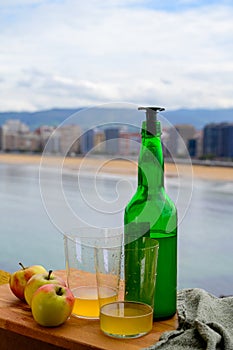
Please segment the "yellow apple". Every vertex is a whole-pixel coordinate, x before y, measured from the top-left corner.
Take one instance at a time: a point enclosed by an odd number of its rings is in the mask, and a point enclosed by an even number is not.
[[[70,316],[74,305],[75,299],[72,293],[69,288],[62,286],[51,284],[46,284],[37,289],[33,296],[31,305],[32,313],[33,317],[36,322],[42,326],[53,327],[58,326],[64,323]]]

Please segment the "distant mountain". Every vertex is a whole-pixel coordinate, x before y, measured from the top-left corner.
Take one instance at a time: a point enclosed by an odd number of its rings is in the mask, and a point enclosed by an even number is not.
[[[41,125],[52,125],[57,126],[64,122],[65,123],[72,123],[79,124],[83,129],[108,123],[116,123],[131,124],[140,127],[141,122],[144,118],[143,114],[131,108],[119,107],[121,108],[108,108],[99,107],[95,108],[85,109],[80,108],[74,109],[56,109],[34,112],[0,112],[0,125],[4,124],[7,119],[18,119],[26,124],[33,130]],[[207,123],[233,122],[233,108],[229,109],[182,109],[170,111],[166,111],[162,113],[163,118],[167,119],[169,123],[174,125],[179,124],[192,124],[198,129],[202,129]]]
[[[163,112],[163,115],[173,124],[190,124],[194,125],[198,129],[202,129],[205,125],[210,123],[233,122],[233,108],[228,109],[179,109],[179,110]]]
[[[18,119],[29,126],[32,129],[34,129],[41,125],[52,125],[56,126],[63,122],[64,120],[72,114],[76,113],[79,109],[50,109],[52,110],[47,110],[35,112],[1,112],[0,115],[0,125],[4,124],[6,120],[11,119]]]

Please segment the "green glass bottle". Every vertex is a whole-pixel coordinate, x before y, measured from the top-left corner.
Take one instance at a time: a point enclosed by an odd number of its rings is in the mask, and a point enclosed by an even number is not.
[[[176,313],[177,272],[177,211],[174,204],[165,191],[164,184],[164,161],[161,140],[161,128],[160,123],[157,119],[157,112],[165,109],[157,107],[139,107],[139,110],[146,110],[146,120],[142,124],[141,134],[142,138],[141,147],[138,162],[138,186],[136,192],[126,207],[124,216],[125,236],[127,235],[127,226],[131,223],[149,223],[150,227],[150,237],[155,238],[159,243],[159,252],[158,257],[156,287],[154,305],[154,318],[168,318]],[[130,290],[130,286],[126,276],[125,281],[127,290]],[[142,232],[141,235],[146,234],[146,232]],[[127,243],[129,239],[125,237]]]

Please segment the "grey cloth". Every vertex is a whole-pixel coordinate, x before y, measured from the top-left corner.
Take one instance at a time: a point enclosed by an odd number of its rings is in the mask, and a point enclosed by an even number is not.
[[[208,293],[202,289],[194,288],[196,289],[185,289],[178,292],[177,309],[179,325],[177,330],[163,333],[158,343],[146,349],[177,350],[203,349],[210,350],[233,350],[233,297],[218,298]]]

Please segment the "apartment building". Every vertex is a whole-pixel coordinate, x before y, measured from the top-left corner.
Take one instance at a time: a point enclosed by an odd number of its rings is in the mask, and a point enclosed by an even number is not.
[[[204,127],[203,136],[203,155],[208,157],[221,158],[233,158],[233,123],[212,123],[208,124]]]
[[[81,129],[79,125],[63,125],[63,126],[59,128],[60,146],[60,153],[64,155],[71,155],[75,154],[80,153],[80,145],[81,139],[80,141],[81,133]]]
[[[125,155],[123,156],[132,155],[138,155],[140,150],[141,140],[141,134],[136,132],[130,132],[124,131],[119,133],[119,151],[120,155]]]
[[[195,134],[196,130],[194,126],[189,124],[182,124],[178,125],[175,125],[174,127],[167,129],[166,134],[167,132],[166,139],[166,144],[167,152],[173,157],[185,157],[189,154],[188,150],[189,144],[189,140],[194,139]]]
[[[18,120],[10,119],[1,127],[0,138],[0,146],[1,150],[6,151],[38,151],[39,145],[39,136],[30,131],[29,127],[25,124]]]

